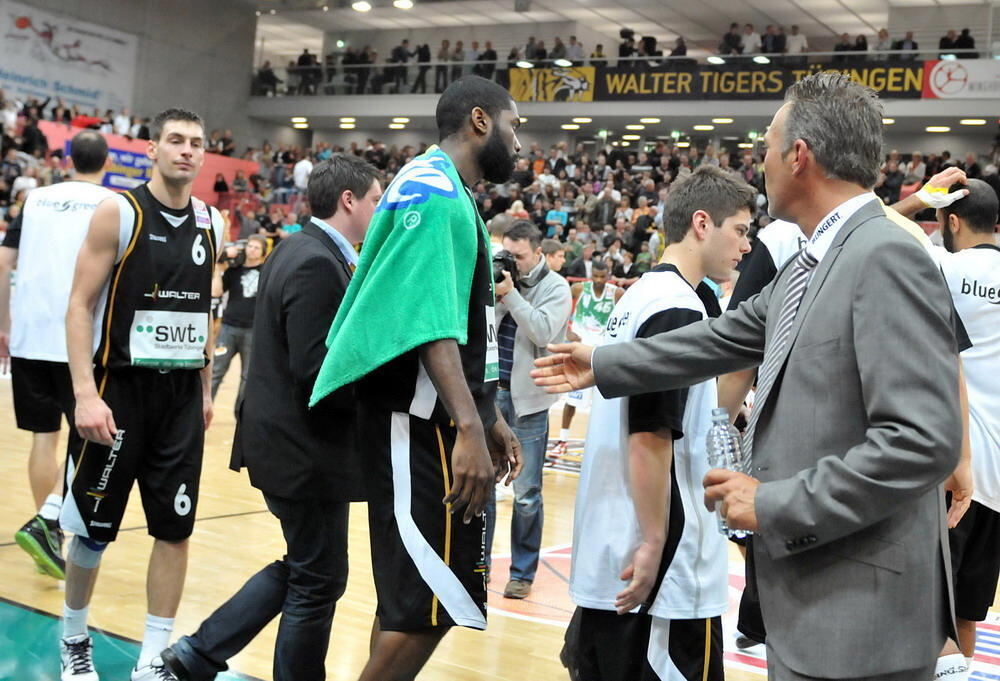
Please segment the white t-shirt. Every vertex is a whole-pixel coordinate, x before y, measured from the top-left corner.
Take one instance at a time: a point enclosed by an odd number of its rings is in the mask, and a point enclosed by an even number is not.
[[[293,176],[294,184],[300,192],[305,192],[307,188],[309,176],[313,169],[313,163],[308,159],[302,159],[294,165],[293,172]]]
[[[27,198],[22,215],[22,228],[18,251],[16,277],[11,306],[11,355],[19,358],[67,363],[65,317],[78,253],[86,236],[94,210],[102,200],[115,195],[111,190],[88,182],[71,181],[33,190]]]
[[[762,42],[759,33],[753,32],[750,34],[743,34],[742,38],[743,54],[755,54],[761,51]]]
[[[121,136],[129,135],[131,128],[131,124],[130,117],[123,114],[119,114],[113,118],[114,133]]]
[[[935,249],[957,311],[973,346],[961,352],[969,402],[969,425],[975,500],[1000,513],[1000,247],[986,245],[966,249],[952,254],[939,247]]]
[[[576,501],[570,594],[577,606],[614,611],[615,596],[628,584],[618,578],[641,542],[641,533],[630,489],[628,466],[629,410],[631,398],[606,399],[595,390]],[[682,422],[683,437],[674,441],[673,472],[684,513],[670,516],[670,535],[681,534],[671,563],[660,568],[666,572],[649,611],[653,616],[670,619],[692,619],[718,616],[727,610],[727,547],[714,514],[705,509],[701,481],[709,469],[705,438],[711,426],[711,410],[718,405],[715,379],[689,387]],[[622,297],[614,309],[600,342],[601,346],[632,341],[649,320],[660,313],[686,313],[695,319],[707,317],[705,305],[691,286],[675,270],[662,272],[659,268],[643,275]]]
[[[797,35],[788,34],[786,41],[787,54],[800,54],[806,51],[808,47],[806,36],[801,33]]]

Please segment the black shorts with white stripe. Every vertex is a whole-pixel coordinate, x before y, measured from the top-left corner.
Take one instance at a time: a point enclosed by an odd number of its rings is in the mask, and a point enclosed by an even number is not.
[[[482,515],[464,525],[461,510],[452,515],[442,499],[449,493],[452,479],[451,454],[456,435],[454,427],[425,420],[406,413],[387,411],[362,402],[360,410],[360,442],[365,443],[368,454],[365,458],[372,559],[378,602],[377,613],[381,630],[404,631],[459,625],[481,630],[486,628],[485,548],[485,523]]]
[[[619,615],[612,611],[578,608],[580,619],[574,661],[579,681],[724,681],[722,629],[721,617],[689,620],[667,620],[644,614]]]
[[[973,500],[965,515],[956,527],[949,531],[949,536],[954,580],[955,606],[956,616],[967,621],[984,621],[994,600],[1000,576],[1000,513]]]

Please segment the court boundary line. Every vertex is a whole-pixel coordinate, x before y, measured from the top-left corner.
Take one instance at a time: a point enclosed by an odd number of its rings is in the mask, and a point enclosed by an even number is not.
[[[259,509],[261,510],[248,511],[212,516],[208,516],[201,518],[196,518],[196,523],[212,520],[225,519],[253,515],[258,514],[269,513],[268,509]],[[135,531],[144,529],[148,529],[148,525],[141,525],[132,527],[119,529],[118,533]],[[16,541],[8,541],[10,542],[0,543],[0,548],[4,548],[16,545]]]
[[[2,596],[0,596],[0,602],[36,614],[55,620],[61,620],[60,616],[54,614],[30,605],[24,604]],[[110,631],[100,627],[88,626],[88,629],[119,641],[141,646],[141,641],[119,634]],[[263,679],[234,670],[230,669],[225,672],[247,681],[264,681]]]

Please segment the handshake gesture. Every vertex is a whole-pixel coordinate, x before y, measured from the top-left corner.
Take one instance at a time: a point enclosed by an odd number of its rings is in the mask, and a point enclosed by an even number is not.
[[[530,373],[536,385],[542,387],[549,393],[564,393],[589,387],[596,385],[592,362],[594,347],[577,342],[561,344],[551,344],[546,347],[552,354],[535,360],[535,369]]]

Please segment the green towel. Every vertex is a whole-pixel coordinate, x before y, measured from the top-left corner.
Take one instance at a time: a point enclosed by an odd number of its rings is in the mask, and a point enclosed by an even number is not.
[[[312,391],[310,407],[339,388],[358,379],[418,346],[449,337],[464,345],[468,339],[468,307],[478,251],[478,229],[488,243],[486,229],[451,159],[437,147],[433,147],[406,165],[387,188],[373,216],[361,252],[358,265],[327,337],[328,351]]]

